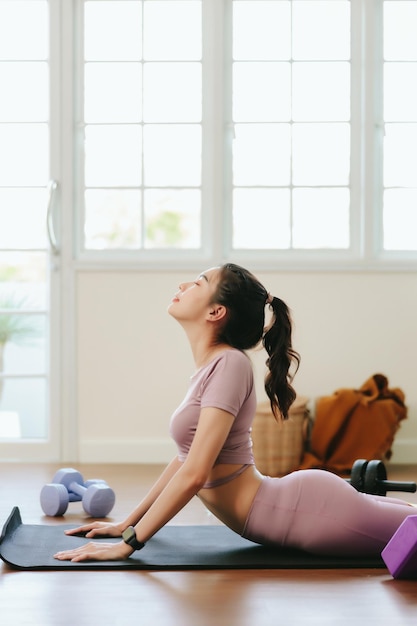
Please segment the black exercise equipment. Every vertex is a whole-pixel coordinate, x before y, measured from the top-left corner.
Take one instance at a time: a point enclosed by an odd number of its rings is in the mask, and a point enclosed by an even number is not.
[[[384,463],[380,460],[373,460],[369,461],[364,459],[359,459],[354,462],[351,470],[350,479],[346,479],[354,488],[361,492],[376,495],[385,496],[388,491],[415,493],[417,489],[416,483],[412,482],[407,482],[391,481],[387,480],[387,472]]]

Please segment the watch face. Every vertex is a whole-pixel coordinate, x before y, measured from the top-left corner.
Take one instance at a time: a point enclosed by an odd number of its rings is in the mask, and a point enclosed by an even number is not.
[[[129,527],[122,533],[122,537],[125,543],[126,543],[136,550],[139,550],[143,548],[145,544],[141,542],[138,541],[136,535],[135,531],[133,527]]]
[[[124,532],[123,530],[122,536],[123,540],[127,543],[129,543],[133,540],[132,539],[136,540],[136,537],[134,529],[132,527],[128,527]]]

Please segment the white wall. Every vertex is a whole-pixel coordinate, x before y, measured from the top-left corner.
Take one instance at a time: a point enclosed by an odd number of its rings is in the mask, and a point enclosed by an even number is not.
[[[183,330],[165,311],[180,281],[193,275],[203,268],[197,268],[196,272],[168,273],[79,271],[77,278],[77,357],[78,377],[77,402],[79,445],[79,460],[83,462],[167,462],[175,453],[175,448],[168,435],[168,417],[182,398],[193,370],[191,354]],[[374,373],[383,373],[388,377],[390,387],[400,387],[405,392],[408,415],[396,436],[392,461],[398,463],[416,462],[417,456],[417,378],[415,361],[417,353],[417,275],[413,273],[259,273],[258,276],[270,292],[284,299],[292,310],[295,325],[294,346],[302,355],[302,364],[295,380],[297,393],[313,399],[330,394],[340,387],[357,388]],[[263,381],[265,352],[253,354],[259,401],[264,400]]]

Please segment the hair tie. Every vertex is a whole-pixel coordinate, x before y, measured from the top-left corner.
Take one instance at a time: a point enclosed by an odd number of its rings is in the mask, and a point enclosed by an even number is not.
[[[274,296],[270,295],[272,294],[268,292],[267,295],[266,300],[266,304],[270,305],[271,304],[272,304],[274,297]]]

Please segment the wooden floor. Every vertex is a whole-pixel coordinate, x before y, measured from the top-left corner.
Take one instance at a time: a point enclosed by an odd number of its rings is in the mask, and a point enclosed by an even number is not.
[[[417,581],[394,581],[386,569],[332,570],[265,570],[157,572],[125,571],[76,571],[36,572],[11,570],[2,562],[0,566],[0,607],[1,623],[7,626],[29,625],[34,626],[129,626],[133,624],[167,626],[297,626],[382,625],[415,626],[417,622]],[[39,504],[39,494],[43,484],[50,482],[57,466],[45,465],[0,464],[0,528],[4,524],[13,506],[19,506],[24,523],[46,524],[77,523],[85,519],[81,504],[73,502],[63,518],[46,518]],[[77,465],[85,478],[104,478],[116,492],[118,498],[110,517],[122,520],[140,499],[162,468],[158,466],[124,465],[91,466]],[[206,512],[196,498],[172,521],[177,524],[217,524],[216,520]],[[389,466],[388,473],[391,480],[417,480],[417,467]],[[406,500],[417,503],[417,494],[395,494]]]

